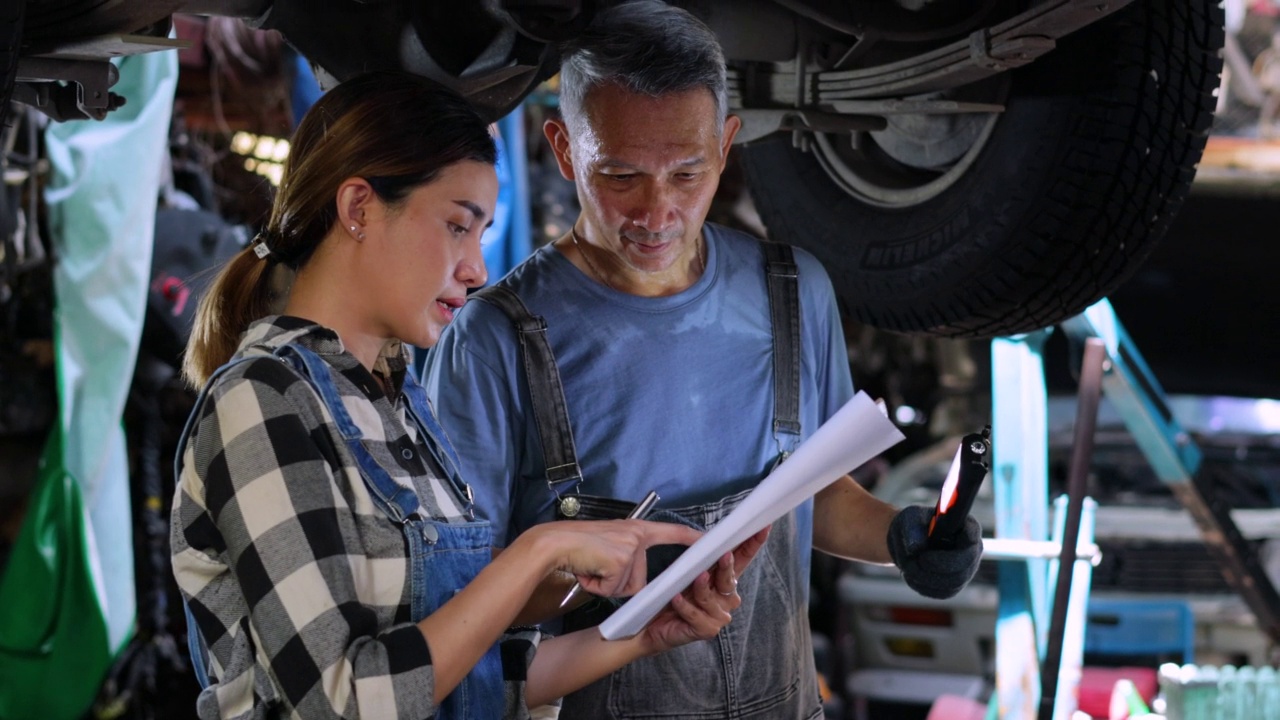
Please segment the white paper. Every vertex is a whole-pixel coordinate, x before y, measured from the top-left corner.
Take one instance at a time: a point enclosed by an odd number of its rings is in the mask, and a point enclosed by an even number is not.
[[[836,480],[905,438],[865,392],[859,392],[765,478],[737,507],[693,544],[672,564],[599,626],[602,636],[608,640],[629,637],[641,631],[674,595],[688,587],[700,573],[713,565],[720,557]]]

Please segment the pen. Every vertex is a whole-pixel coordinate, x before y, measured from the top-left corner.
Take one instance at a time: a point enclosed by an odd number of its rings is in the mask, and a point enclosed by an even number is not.
[[[655,491],[650,491],[630,512],[625,519],[642,519],[647,516],[650,511],[659,499],[659,494]],[[582,589],[580,582],[575,582],[568,593],[558,606],[561,608],[565,607]]]

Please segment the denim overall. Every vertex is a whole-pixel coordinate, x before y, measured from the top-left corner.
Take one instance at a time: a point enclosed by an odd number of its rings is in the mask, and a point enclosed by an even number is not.
[[[410,489],[397,484],[374,459],[362,442],[362,433],[350,417],[333,380],[331,367],[315,353],[297,345],[286,345],[274,350],[273,357],[290,365],[309,381],[328,409],[359,468],[374,504],[404,531],[411,569],[411,616],[415,623],[435,611],[466,585],[491,561],[492,536],[488,522],[446,523],[421,516],[418,496]],[[502,718],[505,711],[505,697],[500,650],[494,645],[437,708],[436,720],[481,720]],[[460,498],[465,499],[468,516],[472,516],[470,488],[460,480],[458,459],[432,412],[423,389],[410,372],[406,373],[402,390],[408,410],[433,457]],[[196,674],[203,688],[208,686],[207,650],[188,608],[188,639]],[[184,449],[213,381],[233,365],[262,356],[237,357],[216,371],[200,394],[178,444]]]
[[[743,600],[732,621],[712,640],[685,645],[654,657],[639,660],[563,699],[561,720],[591,719],[808,720],[822,717],[805,603],[808,578],[797,572],[800,528],[795,511],[774,522],[768,541],[739,580],[738,591]],[[530,391],[530,407],[536,423],[546,465],[546,482],[557,499],[556,517],[587,519],[623,517],[633,503],[577,492],[583,480],[558,371],[542,317],[532,315],[515,293],[500,283],[480,291],[475,296],[500,308],[515,325]],[[781,462],[800,441],[800,347],[797,269],[789,246],[764,243],[773,335],[775,415],[772,428]],[[653,512],[648,519],[678,522],[702,529],[712,527],[737,506],[750,489],[711,503]],[[616,607],[611,600],[596,600],[564,617],[564,631],[600,624]],[[682,548],[651,548],[648,562],[651,578],[672,561]]]

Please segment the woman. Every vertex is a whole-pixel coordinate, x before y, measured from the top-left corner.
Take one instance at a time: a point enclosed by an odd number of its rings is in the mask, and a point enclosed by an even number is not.
[[[201,303],[184,363],[187,380],[204,388],[183,435],[172,541],[175,575],[207,651],[211,685],[197,700],[200,717],[383,717],[516,718],[634,659],[716,634],[737,606],[735,571],[753,556],[763,538],[755,538],[704,574],[636,638],[606,643],[594,629],[544,640],[535,631],[507,631],[539,582],[558,569],[574,573],[587,591],[606,596],[628,596],[645,583],[644,549],[653,544],[692,543],[698,533],[675,525],[633,521],[552,523],[527,532],[491,560],[489,526],[472,518],[470,490],[456,472],[456,457],[407,367],[404,342],[430,347],[470,289],[486,280],[478,242],[496,204],[495,149],[484,123],[462,99],[422,78],[377,72],[331,89],[307,114],[296,132],[267,229],[225,267]]]

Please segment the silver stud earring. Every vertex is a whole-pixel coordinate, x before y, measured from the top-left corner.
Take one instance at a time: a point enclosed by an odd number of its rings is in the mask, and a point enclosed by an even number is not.
[[[355,233],[357,230],[357,226],[355,225],[351,225],[350,228],[351,232]]]

